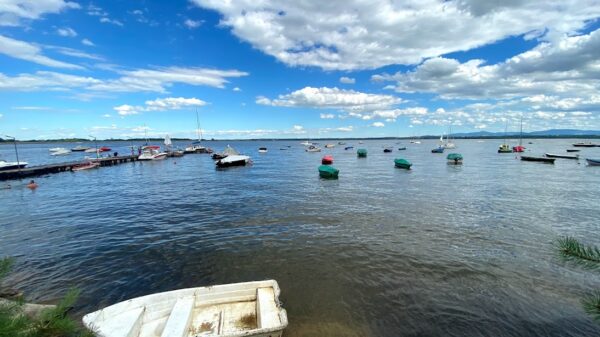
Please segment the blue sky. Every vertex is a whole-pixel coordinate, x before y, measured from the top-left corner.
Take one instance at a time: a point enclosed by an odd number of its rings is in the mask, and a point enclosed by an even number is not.
[[[218,0],[132,1],[0,0],[0,133],[23,139],[41,139],[73,137],[123,138],[149,136],[193,137],[196,130],[196,109],[205,137],[228,138],[411,136],[421,134],[435,134],[483,130],[503,131],[506,124],[515,131],[522,116],[526,130],[557,128],[600,129],[600,35],[598,21],[600,6],[596,1],[513,1],[503,4],[470,0],[452,1],[339,1],[236,1],[231,3]]]

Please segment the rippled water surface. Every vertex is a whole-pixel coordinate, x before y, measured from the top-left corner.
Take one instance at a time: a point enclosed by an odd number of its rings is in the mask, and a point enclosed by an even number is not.
[[[193,155],[157,162],[131,163],[90,171],[58,174],[35,178],[41,187],[32,192],[24,187],[25,182],[11,181],[12,188],[0,190],[0,255],[15,255],[17,263],[8,284],[23,289],[35,301],[54,301],[71,286],[82,289],[77,315],[132,297],[179,288],[274,278],[279,282],[290,323],[285,336],[600,336],[600,327],[584,313],[579,300],[600,287],[600,273],[567,263],[558,256],[554,243],[561,235],[572,235],[588,243],[600,244],[600,168],[586,166],[584,161],[558,159],[555,165],[519,161],[513,154],[496,154],[500,141],[459,140],[456,151],[464,155],[464,166],[447,166],[444,155],[430,153],[434,140],[416,144],[367,140],[368,158],[358,159],[354,150],[344,152],[343,145],[321,153],[306,153],[298,141],[231,142],[239,151],[253,156],[254,166],[217,171],[208,155]],[[49,145],[29,144],[19,146],[21,160],[36,164],[82,158],[83,153],[59,158],[48,156]],[[529,154],[564,153],[571,140],[535,140],[528,147]],[[321,156],[330,152],[341,175],[337,181],[319,179],[317,170]],[[414,162],[412,171],[394,169],[393,158],[402,157]],[[0,145],[0,158],[14,159],[11,144]],[[582,149],[582,157],[600,157],[600,148]],[[126,154],[128,143],[107,144]],[[227,142],[209,142],[209,146],[221,151]],[[394,153],[382,153],[383,145],[395,145]],[[268,154],[257,154],[258,146],[268,146]],[[395,150],[406,145],[407,151]]]

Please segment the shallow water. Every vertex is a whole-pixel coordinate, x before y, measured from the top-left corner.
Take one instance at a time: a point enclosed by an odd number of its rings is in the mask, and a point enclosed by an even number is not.
[[[284,336],[583,336],[600,335],[600,327],[583,312],[579,300],[600,287],[600,272],[587,270],[560,259],[553,242],[562,235],[570,235],[600,246],[598,227],[600,192],[600,168],[586,166],[584,161],[557,159],[555,165],[519,161],[514,154],[496,154],[500,140],[458,140],[456,151],[464,155],[464,166],[447,166],[444,155],[429,153],[436,141],[415,144],[368,140],[362,146],[369,150],[367,159],[357,159],[356,149],[345,152],[342,145],[316,153],[306,153],[298,141],[227,142],[252,158],[253,166],[217,171],[208,155],[190,155],[158,162],[130,163],[88,171],[35,178],[40,187],[33,192],[23,187],[26,182],[10,182],[13,188],[0,191],[0,255],[15,255],[17,264],[8,284],[25,290],[31,299],[52,302],[72,286],[82,289],[77,315],[132,297],[179,288],[273,278],[279,282],[290,323]],[[68,161],[85,156],[49,157],[47,148],[61,145],[20,144],[19,157],[32,165],[54,161]],[[572,140],[533,140],[534,144],[527,145],[529,154],[564,153]],[[340,170],[340,180],[319,180],[317,168],[323,155],[330,153],[334,156],[334,166]],[[411,172],[394,168],[393,158],[402,157],[414,162]],[[0,145],[0,158],[14,159],[11,144]],[[581,155],[600,158],[600,148],[582,149]],[[124,155],[130,143],[116,143],[108,145]],[[226,142],[208,142],[209,146],[221,151]],[[395,145],[394,153],[383,153],[383,145]],[[258,146],[268,146],[268,154],[257,154]],[[395,150],[406,145],[407,151]]]

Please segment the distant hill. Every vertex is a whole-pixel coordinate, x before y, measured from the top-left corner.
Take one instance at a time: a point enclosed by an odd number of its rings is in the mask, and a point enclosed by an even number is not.
[[[550,138],[564,138],[568,137],[575,138],[582,138],[591,137],[593,138],[600,137],[600,130],[590,130],[568,129],[552,129],[540,131],[524,132],[523,138],[533,138],[537,137]],[[519,132],[498,132],[478,131],[480,132],[460,133],[454,133],[450,136],[454,138],[499,138],[508,137],[510,138],[519,137]],[[423,136],[420,138],[439,138],[439,135],[429,135],[427,136]]]

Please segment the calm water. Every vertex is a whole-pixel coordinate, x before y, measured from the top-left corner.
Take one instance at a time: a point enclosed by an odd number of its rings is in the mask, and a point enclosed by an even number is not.
[[[217,171],[208,155],[189,155],[160,162],[132,163],[85,172],[65,173],[36,178],[40,186],[34,193],[23,187],[25,182],[12,182],[12,189],[0,191],[0,255],[17,256],[16,268],[8,283],[25,290],[31,299],[52,302],[72,286],[82,290],[78,315],[135,296],[179,288],[273,278],[279,282],[290,323],[285,336],[600,336],[600,327],[583,312],[580,303],[584,295],[600,289],[600,274],[562,261],[552,242],[561,235],[571,235],[599,245],[600,168],[587,167],[583,161],[557,159],[555,165],[518,161],[513,154],[496,154],[500,140],[458,140],[458,150],[466,158],[463,167],[447,166],[444,155],[429,153],[435,141],[425,141],[420,145],[382,141],[365,141],[369,158],[357,159],[354,151],[344,151],[342,146],[320,153],[305,153],[297,141],[231,142],[239,151],[253,156],[254,166]],[[84,155],[50,158],[47,148],[56,146],[32,144],[19,146],[21,158],[34,164],[75,159]],[[527,151],[536,155],[548,151],[564,153],[571,140],[534,140]],[[334,155],[334,166],[340,169],[339,181],[319,180],[317,170],[322,154]],[[410,172],[393,168],[394,157],[405,157],[415,164]],[[14,159],[11,145],[1,145],[0,158]],[[407,146],[407,150],[382,153],[382,145]],[[600,157],[600,148],[582,149],[581,156]],[[227,143],[210,141],[210,146],[220,151]],[[128,144],[108,144],[125,154]],[[268,154],[258,155],[258,146],[268,146]],[[278,148],[292,145],[286,152]]]

